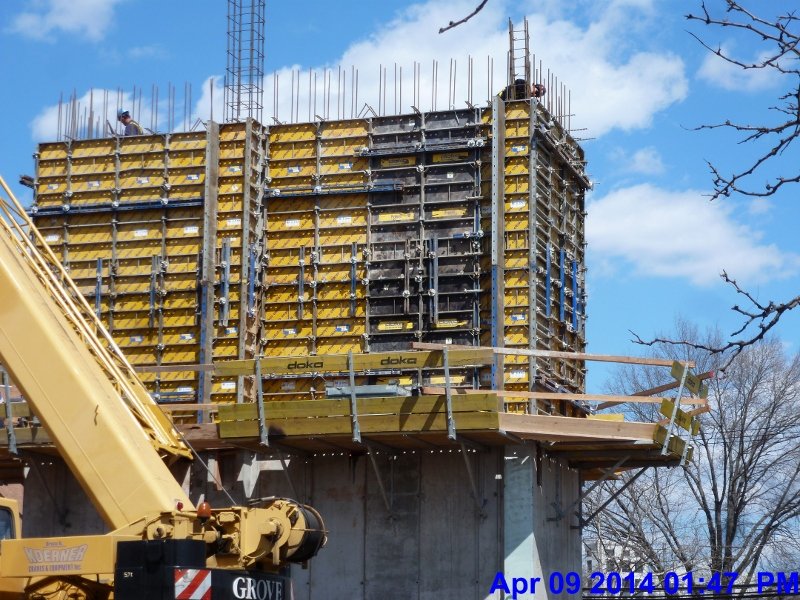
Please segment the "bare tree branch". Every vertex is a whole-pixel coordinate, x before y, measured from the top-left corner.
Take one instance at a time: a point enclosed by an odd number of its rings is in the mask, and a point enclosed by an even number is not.
[[[707,50],[723,60],[745,71],[754,70],[772,71],[785,82],[788,90],[777,98],[779,104],[769,107],[765,114],[776,113],[786,117],[778,122],[762,122],[754,124],[725,121],[720,123],[702,125],[694,129],[726,129],[743,135],[739,143],[744,144],[763,140],[767,141],[767,149],[756,153],[750,164],[729,175],[723,174],[721,168],[708,161],[714,184],[712,199],[729,196],[735,193],[755,197],[770,197],[788,184],[800,183],[797,161],[790,161],[787,167],[793,172],[776,177],[764,184],[751,185],[749,180],[759,174],[761,168],[781,157],[800,135],[800,33],[798,29],[800,21],[793,10],[771,19],[763,18],[746,9],[742,3],[734,0],[724,0],[724,16],[718,16],[711,11],[705,0],[701,4],[701,14],[687,14],[685,19],[701,23],[708,27],[720,27],[752,38],[766,50],[753,60],[738,58],[718,45],[712,45],[693,32],[689,32]]]
[[[482,0],[475,10],[464,18],[458,21],[452,21],[445,27],[440,28],[439,31],[440,34],[451,29],[456,27],[466,22],[472,18],[480,12],[484,7],[487,4],[488,0]]]

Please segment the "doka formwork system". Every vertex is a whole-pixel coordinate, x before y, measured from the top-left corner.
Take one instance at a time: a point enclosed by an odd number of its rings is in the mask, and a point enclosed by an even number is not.
[[[180,364],[203,365],[227,358],[397,350],[418,342],[582,351],[584,344],[583,194],[588,186],[581,148],[536,99],[503,102],[498,96],[491,107],[264,127],[251,120],[244,124],[209,125],[209,131],[41,144],[38,154],[34,219],[134,363],[151,371],[146,377],[161,400],[240,401],[248,394],[242,379],[209,381],[209,372],[169,370]],[[486,387],[529,392],[538,386],[575,391],[582,389],[584,373],[580,362],[515,356],[499,359],[491,369],[454,371],[450,377],[466,387]],[[265,393],[287,398],[320,397],[325,384],[310,377],[267,379]],[[357,383],[442,384],[442,371],[404,372],[390,371],[360,378]]]

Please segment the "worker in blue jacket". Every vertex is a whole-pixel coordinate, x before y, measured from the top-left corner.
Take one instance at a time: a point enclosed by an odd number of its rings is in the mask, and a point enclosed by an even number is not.
[[[144,134],[143,127],[131,118],[131,117],[128,111],[120,108],[117,113],[118,121],[124,125],[124,129],[123,136],[135,136]]]

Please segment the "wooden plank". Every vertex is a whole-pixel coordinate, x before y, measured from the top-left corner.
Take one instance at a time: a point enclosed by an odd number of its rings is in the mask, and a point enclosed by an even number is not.
[[[500,426],[502,430],[519,437],[534,439],[546,439],[557,438],[565,440],[585,441],[592,440],[600,442],[624,440],[625,441],[652,441],[656,425],[648,423],[628,422],[600,421],[569,417],[542,415],[523,415],[500,413]]]
[[[214,404],[179,403],[170,404],[160,403],[159,406],[163,411],[168,412],[193,411],[204,411],[212,413],[218,411],[220,405]]]
[[[445,411],[446,396],[408,396],[404,397],[372,398],[358,398],[357,403],[358,415],[377,414],[418,414],[437,413]],[[322,418],[333,416],[350,416],[350,401],[346,399],[334,400],[279,401],[265,402],[265,411],[270,420],[295,417]],[[497,398],[490,394],[456,397],[453,402],[453,411],[457,413],[471,411],[497,411]],[[219,405],[219,421],[258,420],[257,405],[253,403]]]
[[[172,365],[150,366],[140,366],[135,368],[136,373],[153,373],[186,372],[207,372],[214,371],[215,366],[212,364],[170,364]]]
[[[585,418],[592,420],[613,421],[624,421],[624,415],[620,413],[613,413],[611,414],[601,414],[589,415]]]
[[[400,352],[365,354],[353,354],[353,363],[355,371],[398,369],[443,368],[442,352],[438,351],[430,351],[424,352],[410,351]],[[348,372],[347,355],[317,355],[297,357],[268,357],[261,359],[261,372],[265,374],[298,374],[324,372]],[[462,347],[447,352],[450,367],[475,366],[490,364],[493,354],[485,349],[470,347]],[[225,376],[254,374],[255,369],[255,360],[235,360],[215,363],[215,375]]]
[[[430,413],[428,414],[414,414],[368,415],[359,417],[359,423],[362,435],[376,433],[412,433],[426,431],[447,431],[447,415],[443,413]],[[271,436],[279,435],[292,436],[320,436],[348,434],[351,430],[351,420],[348,416],[317,418],[266,419]],[[456,430],[489,429],[498,429],[498,413],[486,412],[470,412],[455,414]],[[226,438],[256,437],[259,433],[258,423],[254,421],[231,421],[219,423],[219,437]]]
[[[656,387],[636,392],[631,395],[636,396],[650,396],[662,393],[679,387],[679,381],[674,381]],[[715,373],[713,370],[696,375],[699,379],[704,380],[710,379],[714,377]]]
[[[611,401],[617,403],[659,403],[666,398],[656,397],[621,396],[598,394],[554,393],[550,392],[530,392],[532,398],[547,400],[568,400],[593,401]],[[706,400],[698,398],[689,398],[685,397],[680,400],[684,404],[705,404]],[[513,395],[515,392],[505,392],[503,396]]]
[[[479,349],[490,350],[496,354],[529,356],[549,358],[559,358],[571,360],[578,360],[600,362],[611,362],[625,364],[633,364],[651,366],[660,366],[671,367],[674,361],[664,359],[596,354],[528,349],[489,347],[483,346]],[[412,342],[412,348],[423,350],[439,350],[445,347],[452,349],[470,348],[469,346],[459,345],[448,345],[420,342]],[[691,361],[686,361],[687,367],[694,367],[695,363]]]
[[[40,427],[15,427],[14,430],[17,444],[48,444],[52,442],[44,429]],[[0,445],[8,446],[8,435],[7,431],[4,427],[0,433]]]

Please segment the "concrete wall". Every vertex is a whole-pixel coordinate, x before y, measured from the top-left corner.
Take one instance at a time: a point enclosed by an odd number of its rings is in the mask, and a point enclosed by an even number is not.
[[[475,502],[464,457],[460,451],[410,452],[394,456],[381,452],[374,454],[377,475],[368,455],[352,456],[337,453],[304,457],[285,457],[286,471],[276,456],[249,452],[205,454],[205,460],[219,482],[198,462],[175,473],[196,503],[205,500],[216,506],[230,505],[228,492],[238,504],[254,498],[274,496],[293,497],[320,510],[330,534],[328,544],[304,571],[299,565],[291,568],[296,600],[341,598],[447,600],[502,598],[502,593],[488,594],[498,572],[503,572],[510,586],[513,578],[549,577],[552,572],[580,571],[580,535],[574,517],[557,520],[553,502],[564,508],[575,499],[578,489],[577,473],[545,458],[537,462],[535,447],[496,448],[485,452],[467,452],[480,502]],[[48,485],[31,472],[25,483],[25,535],[49,535],[103,532],[102,523],[60,460],[47,460],[51,463],[39,467]],[[539,583],[534,594],[519,594],[518,598],[547,598],[547,589]],[[386,499],[376,478],[381,477]]]

